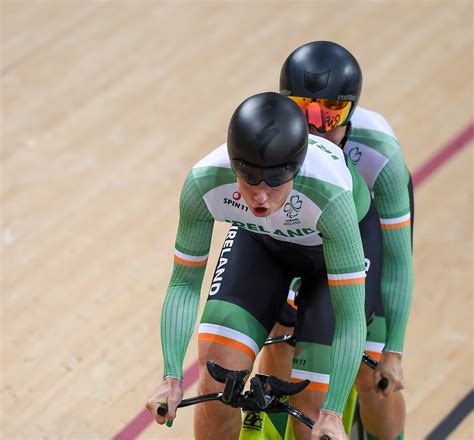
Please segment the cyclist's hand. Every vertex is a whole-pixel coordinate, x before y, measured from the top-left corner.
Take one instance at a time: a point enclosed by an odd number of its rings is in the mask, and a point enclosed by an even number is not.
[[[382,352],[382,356],[379,364],[375,370],[374,377],[375,381],[376,391],[382,398],[382,395],[388,397],[391,393],[404,389],[404,380],[402,364],[402,354],[391,352]],[[386,378],[388,381],[388,386],[382,391],[377,385],[382,378]]]
[[[330,440],[347,440],[347,438],[342,421],[342,415],[329,411],[321,410],[317,423],[313,427],[311,435],[311,440],[320,440],[321,436],[326,436],[330,438]]]
[[[182,384],[180,380],[169,377],[164,379],[160,385],[149,398],[146,403],[146,407],[152,414],[158,424],[163,424],[168,421],[168,427],[172,421],[176,416],[176,411],[177,407],[181,401],[183,396]],[[161,403],[166,403],[168,406],[168,413],[164,416],[158,415],[157,410]]]

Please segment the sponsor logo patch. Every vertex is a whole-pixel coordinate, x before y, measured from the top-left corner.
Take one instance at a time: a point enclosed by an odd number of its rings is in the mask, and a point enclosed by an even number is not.
[[[243,422],[243,427],[246,429],[258,430],[258,431],[262,429],[262,424],[263,420],[259,415],[259,413],[247,412],[246,411],[245,416]]]

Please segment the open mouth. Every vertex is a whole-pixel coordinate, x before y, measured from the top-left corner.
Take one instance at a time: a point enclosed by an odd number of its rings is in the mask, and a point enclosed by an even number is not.
[[[256,207],[255,206],[254,211],[257,216],[266,216],[269,211],[269,208],[261,207]]]

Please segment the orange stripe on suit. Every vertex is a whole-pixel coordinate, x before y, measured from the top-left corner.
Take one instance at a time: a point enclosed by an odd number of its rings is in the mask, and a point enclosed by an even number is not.
[[[255,353],[251,348],[244,344],[224,336],[207,333],[198,333],[198,342],[211,342],[216,343],[230,347],[245,353],[254,361],[256,357]]]
[[[407,220],[399,223],[389,224],[381,224],[381,228],[385,230],[401,229],[401,228],[409,226],[411,224],[411,220],[409,219]]]
[[[193,261],[185,260],[175,255],[174,256],[174,262],[181,265],[192,267],[196,267],[205,266],[207,262],[207,257],[205,260],[201,261]]]
[[[342,279],[338,280],[328,279],[328,283],[330,286],[333,285],[347,285],[362,284],[365,282],[365,278],[355,278],[353,279]]]

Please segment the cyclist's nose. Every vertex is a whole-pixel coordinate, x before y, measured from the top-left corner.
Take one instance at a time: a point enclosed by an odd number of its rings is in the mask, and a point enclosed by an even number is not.
[[[264,182],[261,182],[260,184],[255,187],[254,198],[255,202],[261,205],[265,204],[268,201],[269,197],[268,185]]]

